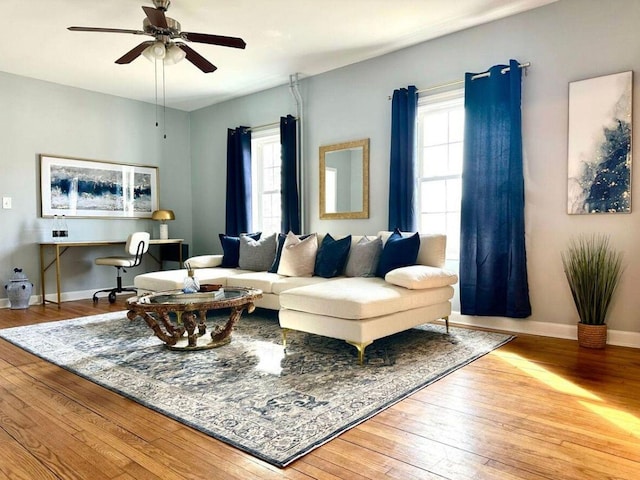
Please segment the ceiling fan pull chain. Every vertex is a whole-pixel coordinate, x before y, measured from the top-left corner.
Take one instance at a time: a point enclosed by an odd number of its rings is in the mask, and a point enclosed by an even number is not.
[[[165,79],[165,63],[163,59],[162,62],[162,77],[163,99],[163,138],[166,139],[166,93],[165,84],[166,86]]]
[[[158,80],[157,63],[157,59],[155,59],[154,62],[154,73],[155,95],[155,124],[157,128],[159,126],[158,119]]]

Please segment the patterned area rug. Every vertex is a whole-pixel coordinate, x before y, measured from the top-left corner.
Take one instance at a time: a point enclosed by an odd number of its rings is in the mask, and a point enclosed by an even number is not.
[[[275,312],[260,310],[251,315],[244,315],[237,325],[231,343],[220,348],[202,351],[182,352],[167,349],[140,318],[134,322],[126,320],[125,311],[75,319],[0,330],[1,337],[47,360],[277,466],[282,467],[420,389],[511,340],[511,336],[496,333],[453,328],[448,336],[443,327],[429,324],[377,341],[366,349],[365,366],[358,365],[356,349],[342,341],[296,332],[289,332],[287,350],[282,349],[280,330]],[[221,316],[211,318],[213,324],[222,320]]]

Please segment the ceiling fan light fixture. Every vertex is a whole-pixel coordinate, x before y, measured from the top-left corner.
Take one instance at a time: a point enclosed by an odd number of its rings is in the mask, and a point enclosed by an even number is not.
[[[161,41],[157,41],[145,49],[142,53],[145,57],[151,61],[159,60],[163,60],[166,55],[166,50],[164,45]]]
[[[179,46],[175,44],[171,44],[166,51],[166,55],[164,61],[165,65],[173,65],[183,60],[186,56],[186,52],[179,47]]]

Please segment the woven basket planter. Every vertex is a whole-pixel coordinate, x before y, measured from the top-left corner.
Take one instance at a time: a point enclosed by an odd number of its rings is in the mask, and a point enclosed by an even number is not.
[[[597,325],[578,323],[578,343],[580,346],[588,348],[601,349],[605,348],[607,337],[607,324]]]

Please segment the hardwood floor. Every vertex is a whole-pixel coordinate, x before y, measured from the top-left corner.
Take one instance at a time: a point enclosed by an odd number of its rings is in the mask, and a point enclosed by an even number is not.
[[[442,379],[319,448],[284,469],[278,469],[40,359],[0,339],[0,480],[7,479],[377,479],[577,479],[640,479],[640,350],[609,346],[603,351],[579,349],[573,341],[521,335],[516,340]],[[64,303],[61,310],[54,306],[32,306],[27,310],[0,309],[0,328],[37,323],[125,309],[121,299],[113,306],[102,300],[95,307],[90,300]]]

